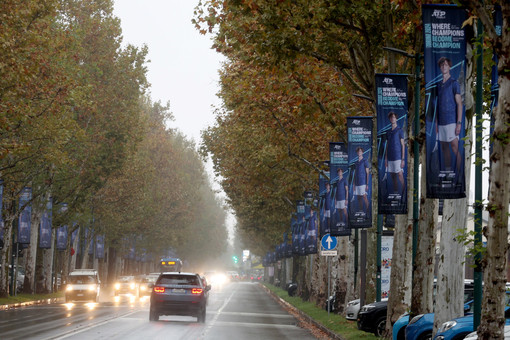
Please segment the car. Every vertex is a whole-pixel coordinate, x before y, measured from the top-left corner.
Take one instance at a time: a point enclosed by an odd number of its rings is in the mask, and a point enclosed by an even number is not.
[[[383,299],[383,300],[362,306],[358,314],[357,323],[358,329],[368,332],[372,332],[377,336],[382,336],[385,330],[386,324],[387,310],[388,298]]]
[[[138,292],[138,286],[134,276],[120,276],[114,285],[114,295],[117,296],[121,295],[136,296]]]
[[[100,287],[100,282],[97,270],[91,269],[78,269],[69,273],[66,284],[65,295],[65,301],[66,303],[74,301],[88,301],[97,302],[99,301]]]
[[[434,319],[434,313],[421,314],[416,316],[409,323],[409,313],[405,313],[393,326],[393,340],[400,340],[405,339],[409,340],[422,339],[431,339],[432,335]],[[472,306],[474,294],[474,284],[473,280],[464,280],[464,311],[465,315],[470,312]],[[437,282],[435,280],[434,285],[434,293]],[[409,329],[406,328],[410,325]]]
[[[151,292],[151,288],[149,286],[151,283],[153,286],[159,276],[159,272],[155,274],[151,274],[145,275],[140,278],[138,282],[138,296],[141,297],[146,296],[150,296]]]
[[[357,319],[360,308],[360,299],[356,299],[351,301],[350,300],[347,304],[346,311],[346,319],[348,320],[352,320],[356,321]]]
[[[442,324],[434,338],[434,340],[460,340],[465,338],[466,336],[474,331],[474,319],[473,315],[469,315],[463,317],[457,318],[453,320],[448,321]],[[506,325],[510,325],[510,310],[508,305],[505,310]]]
[[[506,340],[510,340],[510,325],[505,325],[504,328],[504,339]],[[478,340],[477,332],[475,331],[473,332],[468,334],[464,339],[465,340]]]
[[[434,322],[434,313],[428,313],[426,314],[422,314],[415,316],[409,323],[409,315],[407,315],[407,319],[408,323],[406,328],[404,329],[405,335],[405,340],[419,340],[432,339],[432,335]],[[468,315],[473,314],[471,310],[473,306],[474,300],[470,300],[464,304],[464,315]],[[395,332],[395,324],[393,329]]]
[[[158,321],[161,315],[177,315],[192,316],[196,317],[199,323],[204,323],[206,318],[206,307],[207,299],[206,294],[212,286],[204,284],[199,274],[179,272],[163,272],[158,278],[152,289],[150,301],[149,321]]]
[[[462,339],[466,336],[474,331],[474,318],[472,314],[451,320],[444,323],[440,326],[437,333],[434,338],[436,340],[458,340]],[[510,300],[510,293],[508,290],[506,293],[506,302],[505,313],[506,325],[510,325],[510,308],[509,304]]]

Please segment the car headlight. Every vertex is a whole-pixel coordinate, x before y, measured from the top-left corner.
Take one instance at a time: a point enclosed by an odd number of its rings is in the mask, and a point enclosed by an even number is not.
[[[410,320],[409,325],[410,325],[420,320],[424,315],[425,314],[421,314],[417,315]]]
[[[352,301],[348,303],[348,306],[355,306],[360,304],[360,301]]]
[[[441,333],[446,331],[452,328],[457,325],[457,322],[453,320],[449,321],[448,321],[444,323],[443,323],[439,329],[438,333]]]
[[[120,283],[115,283],[114,288],[117,290],[121,289],[120,288]]]
[[[130,286],[131,289],[135,289],[135,283],[131,283]]]
[[[375,306],[373,305],[366,305],[362,307],[360,311],[363,312],[367,312],[375,308]]]
[[[68,291],[72,291],[73,290],[73,286],[71,285],[67,285],[66,290]]]
[[[89,285],[88,288],[89,291],[93,291],[96,290],[96,285]]]
[[[144,291],[148,289],[147,288],[145,285],[141,285],[140,288],[140,290]]]

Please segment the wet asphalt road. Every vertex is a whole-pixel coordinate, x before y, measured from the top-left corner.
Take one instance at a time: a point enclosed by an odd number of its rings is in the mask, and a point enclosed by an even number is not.
[[[315,339],[308,330],[298,327],[296,319],[290,315],[256,283],[229,283],[222,287],[214,287],[210,292],[205,324],[198,324],[195,317],[175,316],[161,316],[159,322],[149,322],[149,300],[124,297],[117,301],[106,292],[102,292],[99,304],[60,304],[29,306],[0,312],[0,339],[7,339],[171,339],[278,339]]]

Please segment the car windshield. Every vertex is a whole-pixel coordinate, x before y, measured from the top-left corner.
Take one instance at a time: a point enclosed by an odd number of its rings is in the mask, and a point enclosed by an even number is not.
[[[69,277],[69,282],[75,284],[85,284],[94,283],[96,282],[95,277],[96,276],[90,275],[73,275]]]
[[[120,276],[119,281],[124,282],[128,282],[133,281],[133,277],[131,276],[123,276],[125,277],[121,277]]]
[[[196,276],[186,275],[164,275],[158,280],[158,284],[162,284],[181,285],[199,285],[199,281],[197,277]]]

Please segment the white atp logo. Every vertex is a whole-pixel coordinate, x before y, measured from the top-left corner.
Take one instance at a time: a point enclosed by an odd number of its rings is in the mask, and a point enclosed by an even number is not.
[[[353,120],[353,124],[358,125],[360,125],[361,121],[359,120]]]
[[[436,17],[438,19],[444,19],[446,15],[446,12],[438,9],[435,9],[432,15],[432,17]]]
[[[393,84],[393,80],[390,78],[384,78],[383,80],[383,84],[384,83],[388,85]]]

